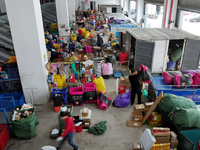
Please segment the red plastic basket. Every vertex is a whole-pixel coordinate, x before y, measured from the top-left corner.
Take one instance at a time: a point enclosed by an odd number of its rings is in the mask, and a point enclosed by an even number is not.
[[[10,137],[7,125],[0,125],[0,150],[4,150],[10,138]]]
[[[81,133],[82,131],[82,124],[79,126],[75,126],[75,129],[76,133]]]

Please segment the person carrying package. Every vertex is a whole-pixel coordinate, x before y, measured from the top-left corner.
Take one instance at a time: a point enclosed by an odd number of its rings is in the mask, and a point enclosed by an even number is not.
[[[57,150],[59,150],[62,146],[66,139],[68,138],[68,142],[70,146],[71,145],[74,149],[75,150],[79,150],[78,146],[73,142],[73,140],[75,133],[75,128],[73,119],[70,117],[70,113],[66,112],[61,112],[60,117],[61,115],[61,120],[62,118],[65,122],[65,130],[63,134],[55,140],[57,141],[61,141],[58,147],[57,146]]]
[[[142,66],[142,70],[138,73],[136,69],[132,69],[131,72],[130,77],[129,75],[129,80],[131,84],[132,91],[131,98],[131,105],[135,104],[134,103],[136,93],[138,97],[138,104],[141,104],[141,93],[142,95],[141,90],[141,86],[139,81],[140,77],[141,76],[143,71],[144,65]]]

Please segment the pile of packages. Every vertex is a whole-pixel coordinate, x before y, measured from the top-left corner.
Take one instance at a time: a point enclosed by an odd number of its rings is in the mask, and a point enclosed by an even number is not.
[[[143,116],[143,112],[146,113],[147,113],[149,109],[154,103],[145,103],[145,105],[143,104],[135,105],[135,107],[133,111],[130,113],[132,113],[132,117],[131,121],[127,121],[127,126],[130,127],[141,127],[142,125]]]
[[[126,93],[126,90],[130,90],[131,92],[131,85],[129,79],[129,77],[127,76],[123,77],[120,77],[120,79],[118,83],[119,88],[118,86],[118,88],[119,94]]]
[[[151,132],[150,129],[146,129],[143,133],[141,137],[139,142],[133,142],[133,150],[166,150],[170,149],[171,150],[177,150],[178,143],[177,136],[175,133],[176,132],[170,131],[170,129],[169,128],[155,127],[154,127]]]
[[[161,148],[166,149],[176,150],[178,145],[177,135],[172,131],[171,132],[169,128],[154,127],[152,131],[152,133],[156,140],[155,144],[152,146],[151,150],[157,150],[158,148],[163,149]]]
[[[163,121],[162,115],[155,111],[153,111],[149,117],[147,122],[149,125],[149,127],[161,126]]]
[[[89,108],[83,107],[84,108],[80,110],[80,120],[82,120],[83,125],[83,129],[88,129],[88,128],[91,124],[91,112],[92,112]]]

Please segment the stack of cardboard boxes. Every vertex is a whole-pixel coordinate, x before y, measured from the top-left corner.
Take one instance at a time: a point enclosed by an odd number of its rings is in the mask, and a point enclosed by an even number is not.
[[[85,108],[81,109],[80,113],[81,115],[80,120],[82,120],[83,124],[83,129],[87,129],[91,124],[91,110],[89,108],[83,107]]]
[[[150,103],[141,104],[135,105],[135,106],[134,110],[130,113],[132,113],[132,117],[131,121],[129,121],[127,122],[127,126],[132,127],[141,127],[143,118],[143,116],[142,112],[147,113],[149,109],[154,103],[152,102]]]
[[[129,80],[129,77],[127,76],[123,77],[120,77],[120,79],[118,85],[121,86],[125,86],[126,88],[126,90],[130,90],[131,92],[131,84]]]
[[[170,146],[170,150],[177,150],[178,142],[180,141],[177,140],[177,136],[175,132],[173,131],[171,131],[170,134],[171,139],[170,142],[171,143]]]

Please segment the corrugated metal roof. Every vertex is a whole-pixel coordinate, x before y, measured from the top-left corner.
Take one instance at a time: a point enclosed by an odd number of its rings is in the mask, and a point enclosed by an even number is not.
[[[130,29],[127,29],[125,30],[137,39],[146,40],[157,40],[174,39],[200,39],[200,36],[195,35],[179,29],[170,29],[172,30],[165,28],[134,28]]]
[[[11,56],[13,56],[14,55],[7,50],[8,49],[14,50],[13,41],[12,43],[12,38],[10,30],[9,23],[7,16],[8,15],[2,15],[4,16],[0,16],[0,61],[3,62],[9,58]],[[56,19],[57,21],[56,9],[55,2],[50,2],[52,3],[48,3],[41,5],[41,8],[43,20],[43,24],[45,25],[49,24],[49,25],[55,21]]]

